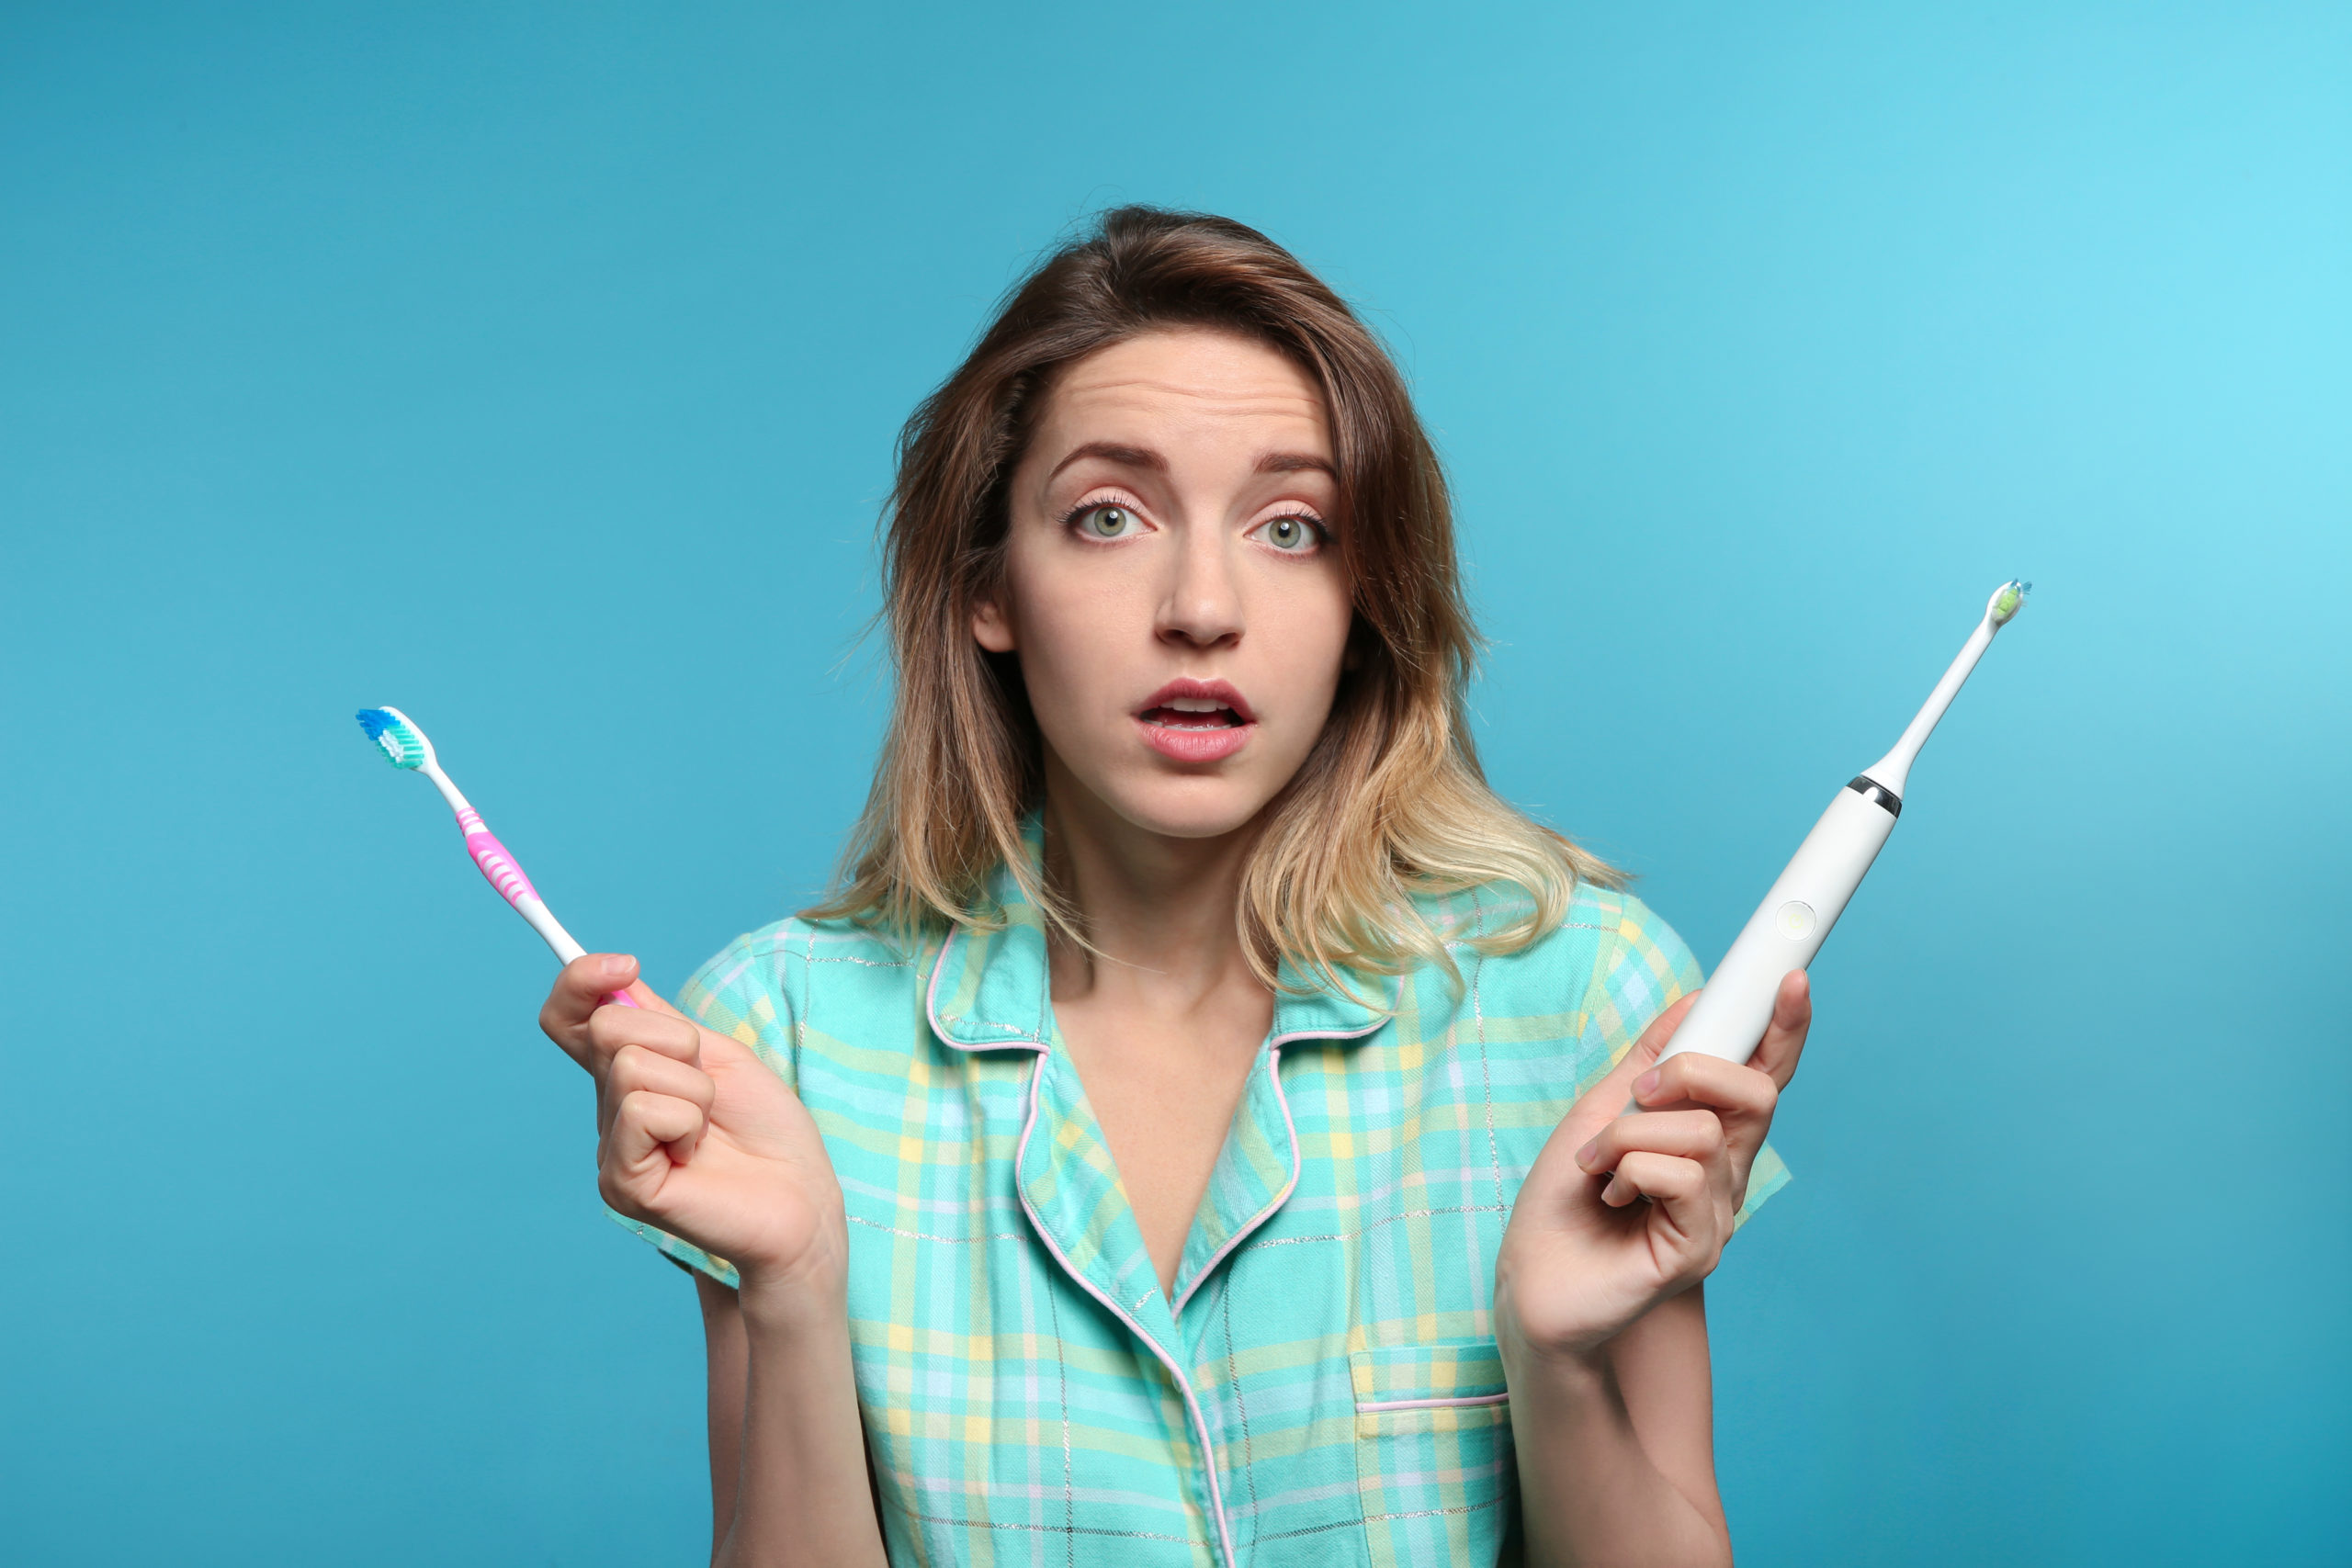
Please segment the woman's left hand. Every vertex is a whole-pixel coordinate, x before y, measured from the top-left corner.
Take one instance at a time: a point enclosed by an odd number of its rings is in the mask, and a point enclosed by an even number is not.
[[[1686,997],[1659,1016],[1611,1072],[1576,1102],[1550,1137],[1522,1183],[1498,1253],[1495,1301],[1498,1334],[1539,1355],[1588,1356],[1659,1302],[1697,1283],[1715,1268],[1746,1191],[1750,1169],[1769,1129],[1780,1092],[1794,1074],[1811,1020],[1809,983],[1801,970],[1784,977],[1766,1034],[1748,1066],[1693,1051],[1656,1062],[1696,997]],[[1629,1097],[1639,1100],[1645,1114],[1619,1115]]]

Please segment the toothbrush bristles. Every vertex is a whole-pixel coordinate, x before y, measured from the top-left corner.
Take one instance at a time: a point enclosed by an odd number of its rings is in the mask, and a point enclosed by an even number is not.
[[[2031,588],[2031,584],[2024,580],[2013,579],[2006,582],[1997,590],[1990,606],[1993,623],[1996,626],[2004,625],[2014,616],[2022,606]]]
[[[396,714],[379,707],[360,711],[356,716],[368,736],[377,743],[394,767],[406,770],[418,769],[425,760],[426,750],[416,732]]]

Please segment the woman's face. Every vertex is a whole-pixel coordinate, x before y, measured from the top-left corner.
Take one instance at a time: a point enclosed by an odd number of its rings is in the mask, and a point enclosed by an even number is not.
[[[1016,652],[1046,749],[1049,789],[1078,785],[1120,818],[1148,832],[1182,838],[1221,836],[1242,827],[1292,778],[1321,732],[1334,699],[1351,620],[1351,593],[1331,527],[1337,490],[1324,401],[1312,380],[1279,353],[1245,339],[1201,329],[1154,332],[1093,353],[1060,373],[1012,480],[1003,599],[976,608],[973,635],[990,652]]]

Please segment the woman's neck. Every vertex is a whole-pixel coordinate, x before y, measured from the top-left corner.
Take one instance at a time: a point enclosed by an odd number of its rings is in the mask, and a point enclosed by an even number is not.
[[[1057,1002],[1130,1000],[1177,1014],[1193,1013],[1241,987],[1262,993],[1264,987],[1250,968],[1236,922],[1243,869],[1257,835],[1257,823],[1215,838],[1179,838],[1149,831],[1122,818],[1049,759],[1045,812],[1045,872],[1050,885],[1069,900],[1098,954],[1061,940],[1051,943],[1052,994]]]

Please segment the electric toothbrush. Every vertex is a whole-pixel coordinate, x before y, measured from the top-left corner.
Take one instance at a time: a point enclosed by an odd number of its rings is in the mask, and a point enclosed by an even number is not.
[[[1770,1022],[1779,986],[1789,971],[1806,969],[1886,840],[1901,812],[1908,772],[1923,745],[1998,631],[2021,609],[2031,584],[2013,579],[1994,592],[1980,623],[1893,749],[1839,792],[1763,898],[1659,1056],[1660,1060],[1695,1050],[1744,1065],[1753,1055]]]

